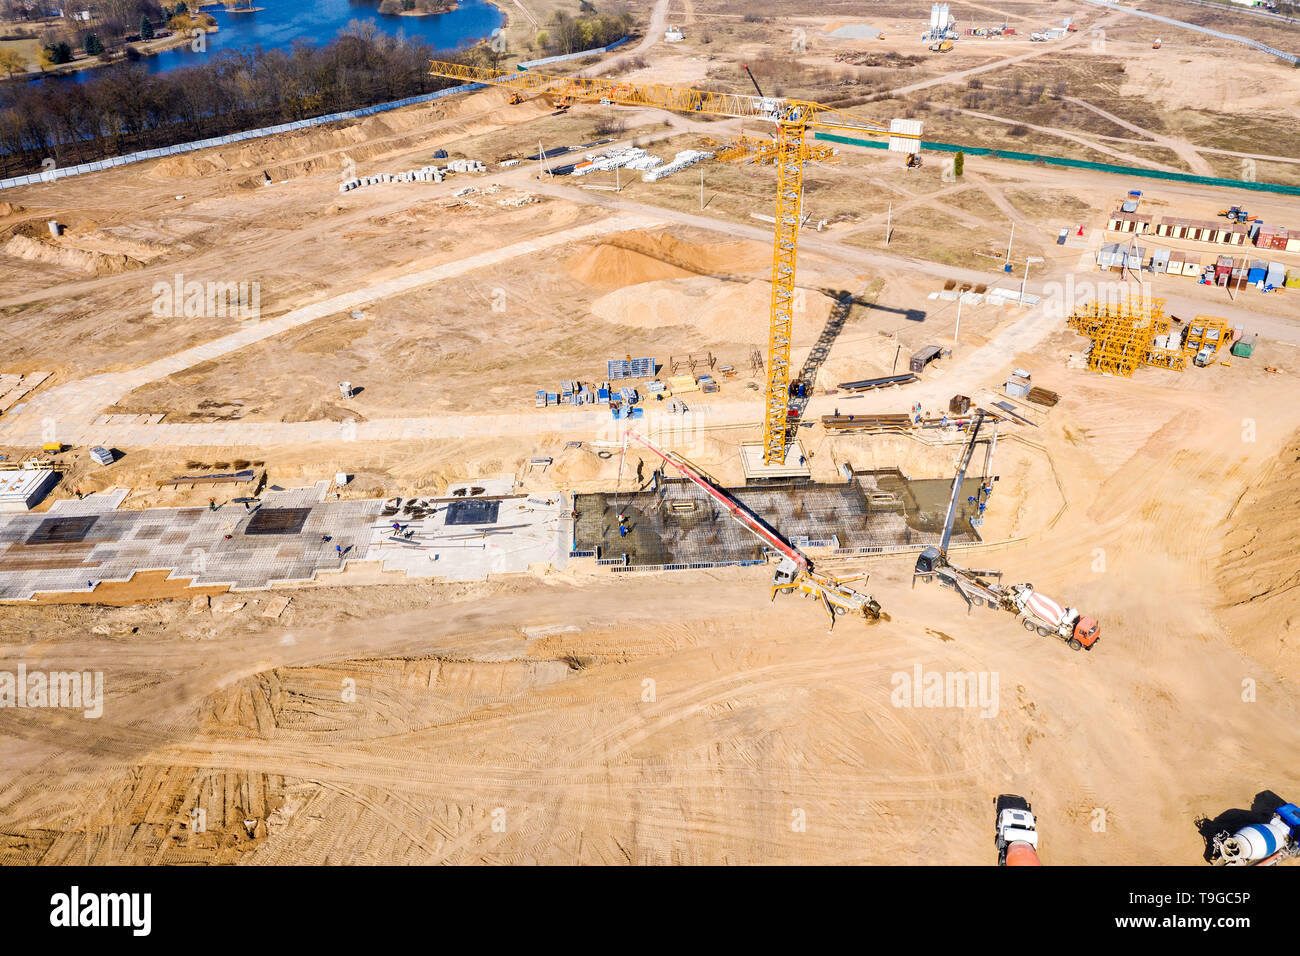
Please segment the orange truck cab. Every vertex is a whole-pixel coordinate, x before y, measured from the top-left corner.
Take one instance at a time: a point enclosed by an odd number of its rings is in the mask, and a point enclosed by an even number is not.
[[[1085,648],[1090,650],[1099,639],[1100,631],[1098,620],[1085,616],[1080,616],[1076,622],[1073,637]]]
[[[1004,863],[1005,866],[1041,866],[1042,864],[1037,855],[1035,848],[1028,843],[1020,842],[1015,842],[1010,844],[1006,851]]]

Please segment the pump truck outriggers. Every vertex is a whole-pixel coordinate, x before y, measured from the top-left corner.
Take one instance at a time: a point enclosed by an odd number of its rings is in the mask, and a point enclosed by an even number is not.
[[[1008,611],[1017,615],[1026,629],[1044,636],[1057,636],[1075,650],[1092,649],[1100,638],[1099,623],[1075,609],[1066,607],[1037,591],[1028,583],[1006,586],[999,583],[1003,572],[992,569],[968,569],[950,563],[948,552],[958,499],[985,416],[984,409],[976,409],[968,425],[968,439],[958,465],[951,492],[940,545],[926,547],[917,558],[912,581],[913,589],[918,579],[926,583],[938,580],[941,585],[954,590],[966,601],[968,614],[975,605]]]

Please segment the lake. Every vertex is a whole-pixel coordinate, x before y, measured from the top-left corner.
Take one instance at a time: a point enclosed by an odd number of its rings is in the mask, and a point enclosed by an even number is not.
[[[357,0],[255,0],[253,5],[265,8],[256,12],[232,13],[213,6],[202,8],[216,19],[220,31],[206,35],[207,52],[195,52],[187,46],[167,50],[138,61],[150,72],[163,72],[198,63],[206,56],[226,50],[239,50],[288,48],[301,39],[319,46],[331,42],[352,20],[371,21],[380,31],[394,35],[400,32],[413,39],[421,39],[437,50],[453,50],[484,39],[505,22],[499,9],[481,0],[463,0],[457,9],[448,13],[421,17],[381,15],[377,12],[378,2],[361,2]],[[79,80],[91,79],[99,70],[79,70],[72,76]]]

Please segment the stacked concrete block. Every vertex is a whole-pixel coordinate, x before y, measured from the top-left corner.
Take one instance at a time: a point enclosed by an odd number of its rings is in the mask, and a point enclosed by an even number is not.
[[[714,154],[710,152],[695,150],[685,150],[677,153],[673,161],[646,171],[643,176],[643,181],[652,182],[687,168],[705,159],[712,158]]]

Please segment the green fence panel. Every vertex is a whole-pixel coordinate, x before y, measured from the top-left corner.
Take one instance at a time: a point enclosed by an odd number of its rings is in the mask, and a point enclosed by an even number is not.
[[[921,141],[921,149],[953,153],[961,151],[969,155],[982,156],[1082,169],[1147,178],[1194,184],[1225,187],[1300,196],[1300,186],[1254,181],[1239,180],[1163,171],[1140,167],[1103,163],[1046,155],[938,142]],[[859,139],[835,134],[815,132],[816,139],[876,149],[887,149],[887,142]]]

